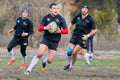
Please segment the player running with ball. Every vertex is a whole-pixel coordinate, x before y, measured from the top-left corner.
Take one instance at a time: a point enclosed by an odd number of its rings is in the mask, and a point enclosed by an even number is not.
[[[50,63],[48,64],[52,63],[53,60],[55,56],[57,50],[58,44],[60,40],[61,36],[61,34],[68,34],[68,29],[65,21],[63,17],[58,14],[58,8],[57,4],[53,3],[51,4],[50,4],[49,8],[50,12],[51,13],[46,15],[46,17],[45,15],[38,26],[38,31],[42,32],[43,31],[44,31],[43,38],[41,42],[39,47],[39,51],[37,55],[34,56],[29,66],[24,74],[29,75],[32,69],[35,65],[36,64],[37,64],[40,58],[45,54],[46,50],[48,50],[49,55],[48,57],[44,57],[42,60],[42,66],[41,71],[45,71],[46,70],[45,66],[46,68],[46,63]],[[55,21],[57,25],[59,28],[59,30],[58,28],[56,32],[55,30],[55,33],[51,33],[49,32],[51,29],[51,25],[48,25],[52,22]]]

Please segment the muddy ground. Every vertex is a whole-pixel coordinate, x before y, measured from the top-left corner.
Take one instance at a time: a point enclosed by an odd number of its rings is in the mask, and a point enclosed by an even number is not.
[[[55,58],[55,60],[57,60],[58,61],[57,64],[53,62],[52,64],[48,65],[47,66],[47,71],[43,72],[40,71],[41,64],[40,63],[40,62],[33,68],[32,73],[28,76],[24,75],[24,71],[26,70],[22,70],[21,71],[20,66],[22,62],[20,59],[21,57],[20,52],[19,54],[16,50],[16,54],[15,54],[19,60],[15,64],[10,67],[7,66],[7,64],[9,56],[7,52],[6,51],[2,51],[4,52],[0,53],[1,57],[0,56],[0,61],[2,61],[2,63],[0,65],[0,80],[120,80],[120,65],[115,64],[111,65],[107,65],[107,63],[103,65],[95,64],[97,60],[101,60],[104,59],[108,60],[114,58],[119,60],[120,55],[119,54],[109,55],[110,54],[106,55],[100,54],[102,55],[96,54],[94,55],[94,59],[92,63],[92,65],[88,66],[81,64],[81,61],[79,60],[83,60],[83,58],[82,56],[78,56],[78,59],[77,64],[74,65],[73,71],[67,71],[63,70],[64,65],[68,62],[59,63],[59,60],[66,60],[66,58],[65,54],[62,54],[63,52],[57,54]],[[29,58],[29,64],[33,56],[34,55],[38,52],[37,51],[36,49],[34,53],[34,50],[33,52],[31,51],[27,53]]]

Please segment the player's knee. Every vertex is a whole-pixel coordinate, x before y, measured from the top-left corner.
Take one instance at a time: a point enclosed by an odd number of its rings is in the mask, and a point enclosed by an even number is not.
[[[50,65],[52,62],[52,60],[47,59],[49,60],[47,61]]]
[[[8,52],[10,52],[12,49],[13,48],[7,47]]]
[[[77,54],[73,54],[73,58],[76,58]]]
[[[67,51],[67,55],[70,56],[72,55],[72,51],[73,51],[71,47],[68,47]]]
[[[41,58],[43,55],[44,54],[37,54],[37,58]]]
[[[86,55],[85,54],[84,52],[82,52],[78,54],[82,55]]]
[[[26,55],[25,51],[23,54],[22,52],[22,56],[25,57]]]

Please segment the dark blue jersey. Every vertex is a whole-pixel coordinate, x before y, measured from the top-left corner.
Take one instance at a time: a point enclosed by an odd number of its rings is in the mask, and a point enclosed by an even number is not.
[[[76,26],[73,32],[73,34],[80,36],[82,36],[84,34],[88,34],[92,29],[96,29],[95,23],[93,18],[89,13],[83,20],[82,17],[81,13],[76,15],[75,15],[72,20],[71,22],[72,24],[76,24]]]
[[[40,24],[43,24],[45,28],[45,26],[46,26],[53,21],[54,21],[58,24],[57,25],[60,29],[64,29],[67,28],[66,22],[65,21],[63,17],[58,14],[54,17],[51,16],[51,14],[47,14],[49,15],[44,16],[41,21]],[[55,41],[60,41],[61,35],[61,34],[50,33],[48,30],[45,30],[43,36],[43,38],[47,38],[45,39]]]
[[[25,36],[28,37],[29,35],[33,33],[33,24],[30,19],[26,18],[28,19],[22,19],[22,17],[20,17],[16,20],[16,24],[14,28],[15,32],[15,37],[22,38],[21,34],[24,32],[29,34],[28,35],[28,36]]]

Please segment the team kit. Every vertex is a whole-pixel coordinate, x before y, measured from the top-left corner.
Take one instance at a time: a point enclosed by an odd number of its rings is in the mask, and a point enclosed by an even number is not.
[[[78,54],[82,55],[86,61],[86,65],[91,65],[90,60],[90,59],[92,56],[88,53],[87,52],[87,42],[88,38],[96,34],[97,30],[95,24],[95,22],[93,16],[88,13],[89,9],[87,4],[82,4],[80,7],[80,13],[74,15],[71,21],[67,27],[67,25],[65,20],[58,12],[58,5],[55,3],[51,3],[49,6],[49,12],[47,15],[43,16],[38,25],[38,31],[40,32],[44,32],[41,40],[40,43],[39,49],[37,54],[34,56],[33,57],[29,65],[27,63],[27,58],[26,49],[28,45],[28,37],[34,33],[33,22],[29,19],[28,14],[29,16],[29,10],[28,8],[24,8],[22,11],[21,16],[17,18],[16,23],[14,27],[8,31],[8,34],[10,34],[13,32],[15,32],[13,37],[11,41],[9,43],[7,47],[7,49],[10,55],[10,59],[8,63],[8,66],[12,66],[12,64],[16,62],[16,57],[15,59],[13,48],[18,45],[20,46],[20,51],[23,58],[23,62],[21,66],[20,65],[20,69],[25,69],[24,75],[29,75],[32,71],[33,67],[37,64],[40,59],[42,60],[41,64],[42,66],[41,70],[42,72],[46,71],[46,66],[47,64],[51,64],[53,62],[55,55],[57,51],[58,45],[61,39],[61,35],[67,35],[74,25],[75,25],[73,32],[68,44],[68,48],[66,50],[66,54],[68,62],[66,64],[63,69],[67,71],[72,71],[73,69],[73,65],[74,65],[76,61],[77,55]],[[47,50],[49,54],[47,57],[43,57],[43,56],[46,52]]]

